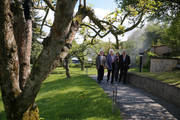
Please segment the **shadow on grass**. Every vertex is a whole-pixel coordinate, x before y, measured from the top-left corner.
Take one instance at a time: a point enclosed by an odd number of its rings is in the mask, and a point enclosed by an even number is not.
[[[70,79],[62,78],[62,75],[59,75],[59,71],[58,73],[52,74],[48,77],[46,81],[43,83],[39,93],[36,99],[36,103],[38,104],[41,118],[44,118],[44,120],[80,120],[84,119],[99,120],[121,120],[120,113],[118,109],[115,113],[112,113],[112,102],[110,99],[99,86],[97,83],[86,75],[78,74],[73,74],[73,77]],[[0,120],[6,120],[5,117],[5,112],[0,112]]]
[[[112,103],[111,101],[95,81],[85,75],[80,75],[74,77],[70,79],[58,79],[44,83],[36,100],[40,110],[40,116],[46,120],[51,120],[49,119],[55,120],[76,119],[80,120],[83,119],[100,119],[117,120],[121,119],[120,116],[120,112],[118,111],[113,114],[112,113]]]
[[[4,111],[2,112],[0,112],[0,120],[6,120],[6,115]]]

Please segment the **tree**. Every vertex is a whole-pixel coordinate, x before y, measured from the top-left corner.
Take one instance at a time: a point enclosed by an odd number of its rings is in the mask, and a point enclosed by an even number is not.
[[[131,4],[125,5],[122,7],[120,7],[113,12],[107,15],[104,19],[99,22],[102,23],[103,27],[97,27],[97,24],[93,24],[95,23],[99,20],[95,19],[94,23],[91,23],[91,21],[87,24],[81,24],[87,26],[93,30],[95,34],[90,36],[93,38],[95,38],[98,36],[102,38],[106,36],[106,35],[110,33],[115,37],[116,41],[116,47],[118,50],[119,46],[119,40],[118,36],[123,35],[123,34],[132,30],[135,28],[140,27],[142,27],[145,20],[144,14],[152,14],[152,12],[158,7],[155,7],[156,3],[157,2],[151,2],[151,0],[146,1],[146,0],[136,1],[136,4]],[[128,27],[126,23],[128,23],[130,24]]]
[[[47,76],[52,69],[52,65],[57,57],[61,52],[62,49],[65,45],[65,38],[69,40],[70,35],[70,26],[77,25],[80,23],[76,20],[72,21],[73,12],[77,1],[71,0],[65,0],[57,1],[56,6],[56,10],[54,23],[51,30],[51,34],[44,40],[44,46],[42,51],[40,55],[34,64],[31,71],[30,63],[30,59],[32,36],[32,0],[26,0],[23,2],[19,0],[13,1],[5,0],[1,0],[0,8],[1,12],[0,21],[0,30],[3,32],[0,36],[0,59],[1,79],[0,78],[2,96],[5,109],[8,120],[19,120],[23,119],[23,115],[31,109],[37,94],[43,81]],[[59,22],[64,24],[58,24]]]
[[[75,41],[73,41],[73,46],[71,52],[70,51],[70,56],[77,57],[81,65],[81,70],[84,71],[85,63],[85,57],[89,54],[90,54],[88,50],[89,47],[90,49],[93,44],[92,44],[90,39],[89,41],[86,37],[88,36],[84,36],[84,38],[83,43],[79,44]]]
[[[57,2],[53,1],[46,0],[42,3],[42,0],[0,0],[0,31],[3,31],[0,35],[0,69],[1,73],[0,78],[0,83],[3,101],[7,118],[9,120],[15,120],[32,119],[31,112],[34,108],[35,99],[39,91],[40,87],[42,83],[47,77],[50,72],[55,68],[59,62],[59,58],[65,58],[67,55],[72,45],[75,35],[79,29],[80,25],[82,25],[82,21],[87,15],[91,21],[92,26],[96,26],[100,31],[95,33],[100,36],[99,32],[108,31],[106,34],[110,32],[117,35],[124,33],[133,29],[138,26],[147,10],[147,9],[141,8],[140,16],[136,19],[137,21],[132,26],[125,29],[121,29],[121,27],[116,27],[112,24],[116,22],[111,21],[100,20],[95,16],[93,10],[86,5],[86,0],[84,0],[84,4],[82,5],[80,0],[80,4],[77,12],[74,16],[74,10],[78,0],[57,0]],[[42,9],[46,9],[46,15],[50,9],[55,11],[55,18],[53,23],[51,27],[50,33],[43,41],[43,48],[40,54],[33,64],[31,70],[30,61],[31,52],[32,34],[32,14],[33,8]],[[133,16],[134,12],[131,12],[127,15]],[[119,15],[118,11],[114,12]],[[45,24],[43,21],[42,25]],[[33,7],[33,2],[35,6]],[[43,4],[44,2],[47,4]]]
[[[180,49],[179,50],[180,44],[180,12],[175,19],[174,17],[174,19],[171,24],[169,28],[165,29],[165,32],[162,36],[166,43],[167,44],[171,47],[174,48],[175,51],[179,51]]]
[[[60,64],[62,64],[62,65],[66,71],[66,78],[71,78],[70,72],[69,69],[69,62],[70,54],[68,54],[64,59],[60,59]]]
[[[151,2],[155,3],[154,4],[152,7],[154,8],[152,14],[149,14],[148,17],[150,20],[155,19],[157,19],[161,21],[167,21],[165,22],[171,21],[176,17],[180,9],[180,1],[178,0],[115,0],[118,5],[120,8],[125,9],[126,6],[130,6],[129,5],[138,7],[139,2],[140,3],[143,3],[147,4]]]

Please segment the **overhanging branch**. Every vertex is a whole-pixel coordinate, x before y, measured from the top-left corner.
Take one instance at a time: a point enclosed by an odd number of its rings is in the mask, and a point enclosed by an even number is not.
[[[44,0],[44,1],[52,11],[55,11],[55,8],[49,0]]]

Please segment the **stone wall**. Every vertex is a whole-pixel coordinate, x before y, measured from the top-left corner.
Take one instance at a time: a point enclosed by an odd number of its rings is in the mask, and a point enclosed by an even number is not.
[[[175,59],[163,59],[153,58],[151,59],[150,72],[167,72],[171,71],[175,68],[177,64],[177,60]]]
[[[178,106],[179,108],[180,106],[180,88],[170,85],[166,83],[164,83],[158,80],[156,80],[149,78],[140,76],[132,73],[128,73],[128,79],[129,83],[136,87],[143,89],[146,91],[151,93],[156,96],[160,97],[173,104]]]
[[[172,49],[169,47],[165,45],[160,45],[162,46],[156,46],[152,47],[151,51],[158,55],[160,55],[160,56],[166,53],[172,52]]]

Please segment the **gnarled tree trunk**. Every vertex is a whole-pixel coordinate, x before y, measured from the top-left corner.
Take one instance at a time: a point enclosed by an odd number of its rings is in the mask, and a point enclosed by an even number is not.
[[[0,0],[0,31],[3,31],[0,35],[0,68],[2,72],[0,78],[2,97],[5,108],[7,119],[10,120],[35,119],[31,113],[32,109],[37,110],[37,108],[32,107],[38,92],[40,88],[41,84],[52,70],[54,68],[53,65],[54,62],[60,54],[64,46],[70,30],[74,10],[77,0],[58,0],[56,6],[55,19],[51,31],[50,35],[45,39],[43,43],[44,47],[39,57],[34,64],[32,70],[30,68],[30,57],[31,47],[32,33],[31,6],[32,0],[24,0],[23,2],[20,0],[13,1],[5,0]]]

